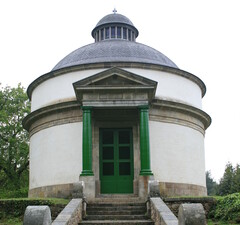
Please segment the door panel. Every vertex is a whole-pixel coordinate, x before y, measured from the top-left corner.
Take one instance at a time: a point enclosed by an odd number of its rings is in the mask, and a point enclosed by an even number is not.
[[[133,152],[132,133],[132,129],[100,129],[100,169],[101,189],[101,193],[133,193]]]

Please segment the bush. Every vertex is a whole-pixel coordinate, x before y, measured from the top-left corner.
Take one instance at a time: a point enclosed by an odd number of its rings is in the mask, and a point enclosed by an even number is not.
[[[18,198],[27,198],[28,196],[28,188],[21,188],[23,189],[13,190],[0,190],[0,199]]]
[[[231,221],[239,223],[240,221],[240,192],[238,193],[236,193],[228,195],[224,197],[218,198],[217,199],[216,208],[215,206],[214,212],[212,212],[214,219],[219,220],[227,221]]]
[[[64,205],[68,204],[69,200],[61,199],[22,199],[18,198],[20,199],[4,199],[0,200],[0,218],[3,218],[11,216],[12,217],[22,217],[24,214],[26,207],[30,205],[47,205],[50,207],[59,204]]]

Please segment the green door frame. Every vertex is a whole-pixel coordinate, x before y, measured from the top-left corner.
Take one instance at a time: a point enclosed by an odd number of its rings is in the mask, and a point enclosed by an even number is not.
[[[133,193],[133,180],[134,176],[133,153],[133,137],[131,128],[116,128],[112,129],[106,128],[100,128],[99,137],[100,137],[99,142],[100,155],[99,160],[100,171],[101,191],[102,194],[108,194]],[[103,135],[105,132],[105,135],[109,135],[109,139],[104,139],[106,143],[103,143]],[[128,134],[129,137],[125,137],[126,142],[124,143],[124,135]]]

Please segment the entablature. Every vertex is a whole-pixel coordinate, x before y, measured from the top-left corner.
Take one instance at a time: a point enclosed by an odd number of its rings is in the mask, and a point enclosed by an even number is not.
[[[154,99],[157,86],[157,82],[124,70],[116,67],[111,68],[111,69],[104,71],[82,80],[78,81],[73,84],[77,99],[81,106],[91,106],[96,108],[115,107],[135,107],[143,105],[149,105],[152,101]]]

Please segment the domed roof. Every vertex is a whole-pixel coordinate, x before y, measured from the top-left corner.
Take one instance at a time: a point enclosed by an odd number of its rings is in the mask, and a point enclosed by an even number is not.
[[[106,16],[101,19],[93,30],[92,35],[95,39],[95,43],[84,46],[74,51],[61,60],[53,69],[52,71],[57,70],[68,67],[86,64],[98,63],[113,62],[133,62],[153,64],[166,66],[175,68],[179,68],[172,61],[160,52],[150,47],[136,42],[135,39],[138,35],[138,31],[130,20],[126,17],[120,14],[116,14],[116,10],[113,10],[114,13]]]
[[[134,26],[132,22],[125,16],[117,13],[113,13],[115,14],[110,14],[105,16],[97,23],[96,27],[97,27],[104,24],[115,23],[122,23],[127,24],[133,26]]]
[[[148,46],[135,42],[119,39],[111,39],[113,40],[102,41],[87,45],[80,48],[74,51],[61,60],[53,69],[52,71],[68,67],[80,65],[93,63],[116,62],[133,62],[146,63],[166,66],[176,68],[178,68],[175,63],[173,63],[170,59],[160,52]]]

